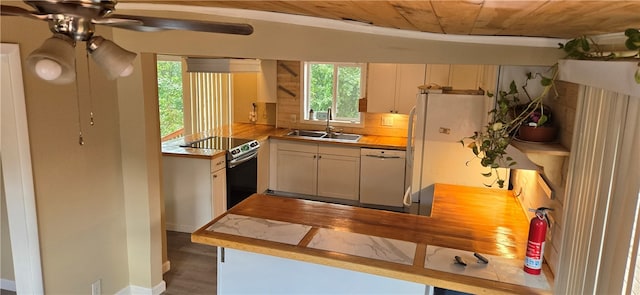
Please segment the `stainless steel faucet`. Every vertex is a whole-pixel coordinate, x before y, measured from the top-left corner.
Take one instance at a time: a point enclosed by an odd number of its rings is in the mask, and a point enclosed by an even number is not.
[[[333,126],[330,126],[330,120],[332,120],[332,113],[331,108],[328,108],[327,111],[327,115],[326,130],[325,130],[328,134],[332,133],[332,132],[334,128]]]

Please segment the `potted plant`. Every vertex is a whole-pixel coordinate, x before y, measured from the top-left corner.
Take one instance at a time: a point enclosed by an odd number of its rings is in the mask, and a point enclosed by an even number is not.
[[[493,182],[485,185],[489,187],[496,183],[500,188],[504,187],[504,176],[500,175],[498,168],[514,166],[516,162],[506,154],[506,150],[511,141],[518,133],[521,126],[536,128],[544,128],[550,124],[551,112],[542,102],[552,88],[557,74],[557,65],[550,67],[550,75],[546,76],[540,73],[528,73],[522,89],[529,101],[525,103],[521,103],[517,84],[512,80],[508,90],[499,90],[495,108],[489,112],[490,118],[488,123],[483,130],[475,132],[473,136],[463,138],[460,142],[472,150],[474,157],[479,159],[482,166],[489,168],[488,172],[481,174],[486,177],[495,176]],[[538,95],[532,98],[527,90],[528,81],[539,78],[544,90]],[[494,97],[493,93],[487,92],[488,97]]]
[[[506,150],[510,143],[517,134],[522,140],[523,134],[518,132],[523,130],[553,134],[547,134],[546,140],[552,140],[555,136],[555,132],[544,129],[552,125],[550,110],[544,106],[542,102],[554,85],[558,72],[558,65],[554,64],[546,76],[538,73],[534,74],[528,73],[522,89],[529,101],[524,104],[520,103],[518,88],[514,80],[510,83],[509,89],[499,91],[494,110],[489,112],[490,117],[487,125],[480,131],[475,132],[473,136],[463,138],[460,142],[472,150],[474,157],[480,160],[481,165],[490,169],[485,173],[481,173],[486,177],[494,177],[493,183],[484,185],[491,186],[496,183],[500,188],[504,187],[504,176],[500,175],[498,168],[503,167],[510,167],[517,164],[512,158],[507,155]],[[637,60],[640,56],[640,29],[627,29],[624,34],[627,38],[624,46],[632,52],[606,52],[595,42],[591,38],[584,36],[573,39],[564,44],[559,44],[559,48],[567,54],[566,58],[575,59],[620,60]],[[527,90],[527,83],[531,80],[540,78],[540,82],[543,87],[542,93],[532,99]],[[635,81],[640,84],[640,63],[638,63],[638,69],[635,73]],[[487,96],[494,97],[489,92]]]

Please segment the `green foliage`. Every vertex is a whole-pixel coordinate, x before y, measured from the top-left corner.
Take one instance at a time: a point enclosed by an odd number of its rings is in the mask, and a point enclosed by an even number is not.
[[[548,77],[538,73],[527,73],[525,82],[522,89],[530,101],[525,104],[519,105],[519,94],[516,84],[512,80],[508,91],[499,91],[495,108],[488,113],[491,117],[488,124],[483,130],[475,132],[473,136],[466,137],[460,140],[461,144],[471,149],[475,158],[480,159],[481,166],[489,168],[489,172],[481,173],[485,177],[495,177],[493,183],[484,185],[491,186],[497,183],[501,189],[504,185],[504,181],[497,168],[514,166],[516,162],[506,155],[506,149],[517,130],[524,123],[534,122],[537,127],[550,122],[550,113],[542,104],[542,100],[554,86],[554,82],[558,73],[558,65],[554,64],[551,68],[552,75]],[[614,59],[633,59],[637,60],[640,56],[640,29],[628,29],[624,32],[627,37],[625,44],[628,49],[639,51],[633,56],[624,56],[619,52],[605,52],[591,38],[583,36],[570,40],[564,44],[560,43],[558,47],[566,53],[566,58],[579,59],[609,60]],[[544,91],[533,99],[526,90],[528,81],[539,77]],[[636,82],[640,84],[640,62],[634,76]],[[493,97],[493,93],[488,93],[488,97]]]
[[[333,110],[335,118],[350,119],[354,119],[358,118],[358,101],[361,91],[361,68],[357,66],[312,63],[310,66],[310,80],[309,107],[315,111],[325,111],[333,106],[334,92],[334,88],[336,93],[335,103],[337,110]],[[337,79],[333,78],[337,73]]]
[[[631,28],[626,30],[625,29],[625,34],[628,38],[625,43],[625,45],[628,49],[633,50],[640,50],[640,30]]]
[[[311,64],[310,69],[310,82],[309,105],[310,108],[316,111],[325,111],[332,106],[333,90],[333,81],[334,69],[332,64]]]
[[[493,182],[484,185],[489,187],[496,183],[501,189],[505,182],[503,176],[499,174],[499,167],[510,167],[517,164],[511,157],[507,156],[506,150],[517,130],[524,123],[530,121],[532,117],[536,117],[537,126],[541,126],[547,122],[548,118],[541,101],[547,96],[557,75],[557,66],[552,66],[552,77],[546,77],[539,73],[527,73],[525,82],[522,89],[530,101],[525,104],[520,104],[519,92],[515,80],[510,83],[508,91],[499,90],[495,108],[489,112],[490,119],[483,131],[474,132],[473,136],[466,137],[460,140],[461,144],[471,149],[475,158],[479,159],[482,166],[489,170],[481,175],[488,178],[494,177]],[[535,79],[540,77],[540,82],[544,87],[542,93],[534,98],[530,97],[526,87],[529,80]],[[488,93],[488,97],[493,97],[493,93]]]
[[[336,116],[339,118],[357,118],[359,113],[358,108],[358,103],[361,93],[361,68],[353,66],[349,67],[344,66],[339,68],[338,80],[337,105],[337,109]]]
[[[566,54],[566,58],[582,60],[609,60],[622,57],[619,53],[613,52],[606,52],[592,39],[586,36],[582,36],[569,40],[566,44],[558,43],[560,49],[564,50]]]
[[[178,61],[157,61],[158,90],[160,125],[161,136],[165,136],[184,127],[183,118],[183,98],[182,75],[181,63]]]

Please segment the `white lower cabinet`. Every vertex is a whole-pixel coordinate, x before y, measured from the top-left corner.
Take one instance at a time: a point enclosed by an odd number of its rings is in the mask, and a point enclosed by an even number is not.
[[[260,147],[258,150],[257,175],[257,192],[261,193],[269,189],[270,159],[270,148],[269,139],[259,141]]]
[[[359,181],[360,165],[359,148],[347,147],[341,147],[336,145],[274,140],[271,148],[276,150],[275,172],[275,190],[285,192],[351,200],[359,200]]]
[[[212,210],[213,214],[212,219],[216,218],[226,211],[227,207],[227,192],[226,169],[226,161],[224,157],[221,159],[212,161],[212,167],[211,182],[212,188],[213,206]]]
[[[318,157],[317,196],[336,198],[359,201],[359,186],[360,158],[358,157],[340,155],[323,153],[319,153]],[[347,153],[351,152],[351,148],[344,151]]]
[[[314,153],[301,152],[285,150],[279,150],[277,154],[278,155],[277,174],[277,190],[294,193],[312,195],[316,195],[317,175],[317,155]]]
[[[226,211],[226,161],[224,155],[209,159],[164,155],[162,159],[162,190],[165,208],[165,222],[167,230],[190,233],[209,222],[214,218]]]

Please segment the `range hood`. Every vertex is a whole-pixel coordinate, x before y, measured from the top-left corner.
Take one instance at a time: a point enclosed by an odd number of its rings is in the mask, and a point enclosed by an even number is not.
[[[248,59],[226,58],[198,58],[190,57],[186,59],[187,67],[187,72],[200,72],[223,73],[255,72],[261,72],[261,61],[257,59]]]

